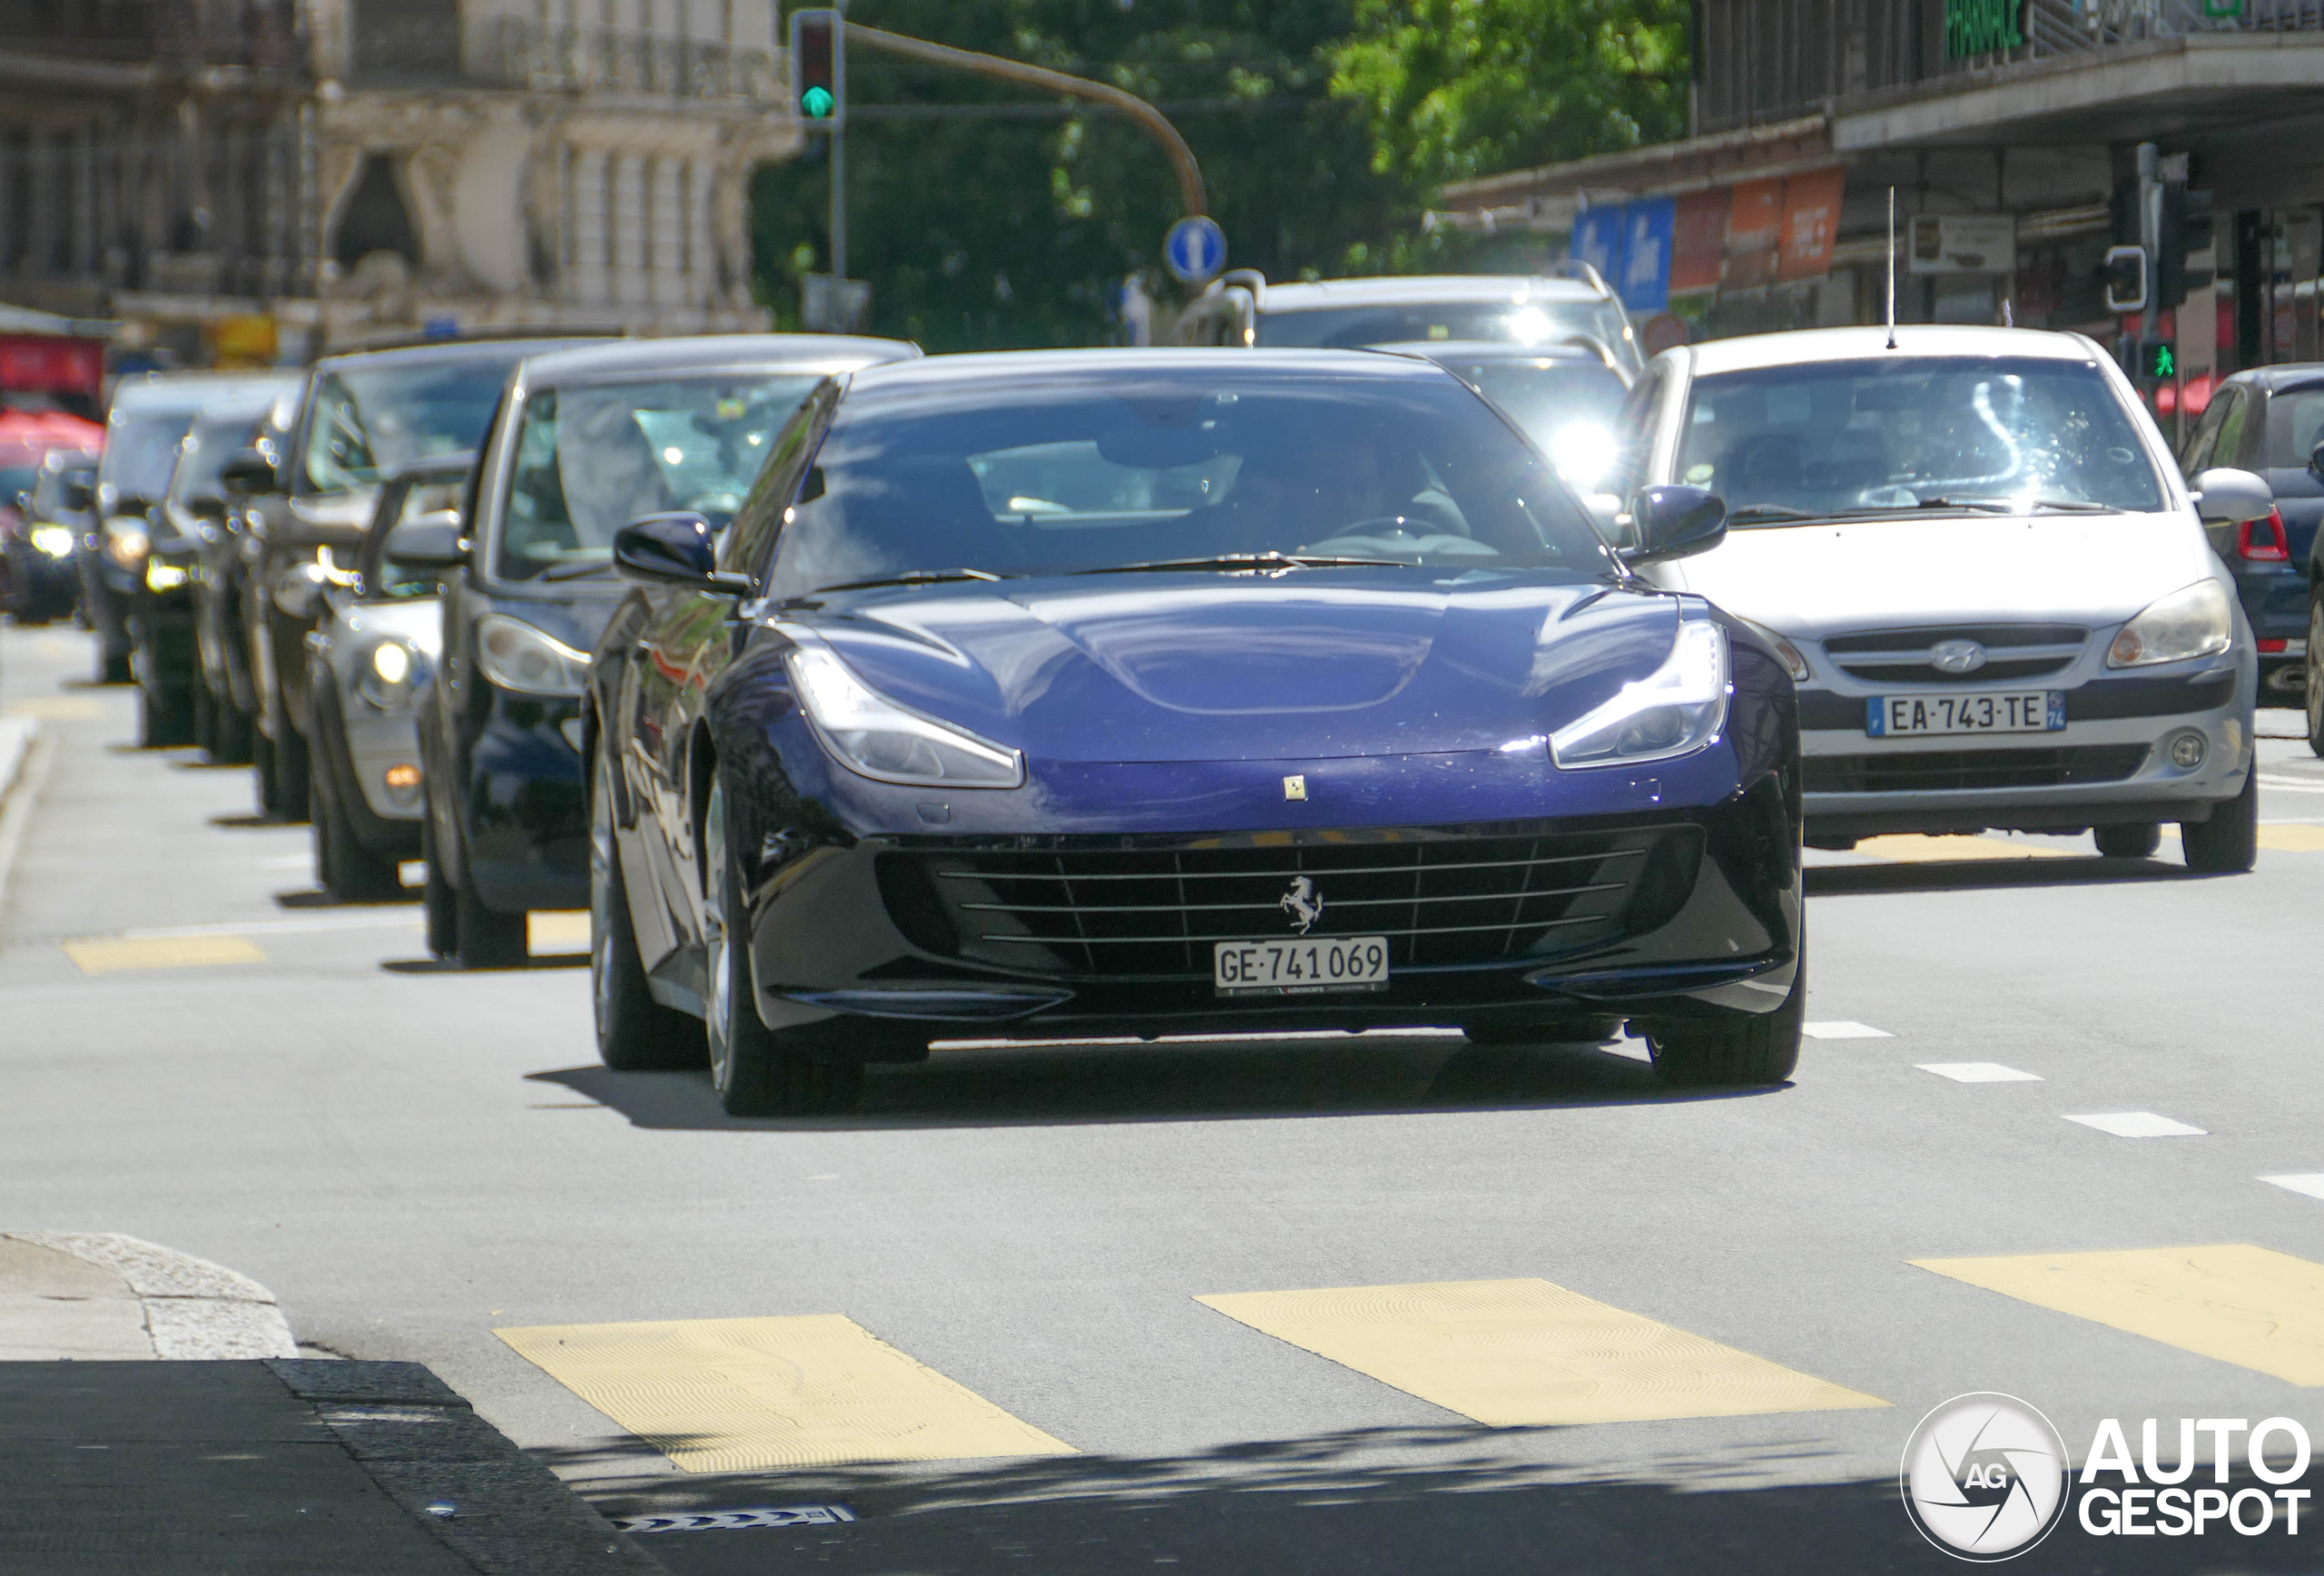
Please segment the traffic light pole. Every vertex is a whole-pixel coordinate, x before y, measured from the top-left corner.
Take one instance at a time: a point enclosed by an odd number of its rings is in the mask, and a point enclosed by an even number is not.
[[[847,280],[847,217],[843,123],[834,125],[830,134],[830,262],[835,302],[843,307]],[[845,0],[834,0],[840,24],[832,29],[832,45],[834,81],[844,94],[846,25],[844,19]]]
[[[2145,253],[2147,287],[2141,321],[2141,363],[2137,369],[2143,391],[2152,400],[2152,382],[2143,364],[2144,348],[2159,339],[2158,269],[2160,244],[2162,191],[2159,146],[2152,143],[2141,143],[2136,151],[2141,245]]]

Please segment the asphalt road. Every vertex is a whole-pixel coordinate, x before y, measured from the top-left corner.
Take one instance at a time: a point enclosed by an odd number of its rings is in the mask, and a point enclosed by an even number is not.
[[[83,636],[0,632],[0,706],[43,725],[0,906],[0,1229],[126,1232],[234,1267],[273,1289],[300,1341],[321,1353],[423,1361],[610,1513],[840,1503],[853,1522],[656,1535],[649,1547],[675,1572],[1527,1571],[1949,1570],[1898,1507],[1896,1465],[1915,1421],[1961,1392],[2006,1391],[2042,1408],[2079,1458],[2101,1419],[2274,1417],[2324,1423],[2300,1351],[2324,1347],[2324,1273],[2278,1308],[2197,1296],[2158,1337],[2005,1294],[1910,1262],[2245,1244],[2324,1266],[2324,1201],[2260,1178],[2324,1172],[2316,1000],[2324,768],[2297,742],[2265,743],[2267,849],[2254,875],[2194,880],[2175,861],[2098,862],[2083,838],[1815,858],[1811,1022],[1880,1032],[1810,1040],[1792,1087],[1734,1097],[1665,1094],[1631,1046],[1481,1052],[1452,1035],[961,1049],[875,1076],[853,1118],[738,1123],[719,1114],[704,1074],[610,1075],[594,1065],[581,945],[570,919],[542,923],[531,968],[467,975],[425,960],[415,904],[333,909],[311,892],[308,831],[254,817],[249,773],[133,747],[133,695],[89,686]],[[1740,1414],[1491,1427],[1419,1395],[1462,1332],[1403,1328],[1373,1359],[1341,1363],[1266,1332],[1268,1304],[1233,1318],[1202,1295],[1538,1280],[1604,1305],[1611,1342],[1734,1349],[1606,1393],[1602,1405]],[[664,1449],[716,1470],[684,1471],[550,1374],[594,1325],[841,1315],[901,1354],[901,1380],[823,1398],[816,1427],[943,1445],[914,1419],[930,1396],[1058,1453],[821,1465],[809,1427],[786,1470],[734,1463],[735,1419],[782,1407],[781,1355],[675,1363],[668,1354],[740,1325],[642,1334],[600,1400],[655,1410]],[[2323,1519],[2297,1536],[2099,1539],[2064,1524],[2022,1570],[2324,1570]],[[2200,1133],[2122,1138],[2069,1117],[2148,1112]],[[2207,1355],[2240,1338],[2297,1351],[2287,1367]],[[2034,1077],[1967,1083],[1922,1068],[1971,1062]],[[1430,1293],[1339,1298],[1340,1312],[1419,1307]],[[1777,1393],[1808,1398],[1833,1410],[1755,1410]]]

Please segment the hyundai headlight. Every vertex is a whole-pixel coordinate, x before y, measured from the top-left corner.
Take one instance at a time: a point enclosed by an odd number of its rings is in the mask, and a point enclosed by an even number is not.
[[[1772,647],[1789,675],[1796,682],[1806,682],[1810,676],[1810,669],[1802,653],[1788,638],[1769,627],[1749,619],[1739,619],[1743,624],[1764,640]]]
[[[2230,648],[2233,628],[2232,607],[2228,593],[2215,580],[2204,579],[2155,601],[2123,625],[2109,646],[2106,661],[2110,668],[2125,668],[2180,661],[2219,654]]]
[[[590,659],[586,654],[573,649],[530,625],[503,614],[488,614],[478,621],[477,632],[478,664],[487,679],[498,687],[523,694],[549,696],[579,696],[586,686]]]
[[[1730,692],[1727,638],[1721,627],[1705,618],[1682,621],[1672,652],[1651,675],[1626,685],[1615,696],[1550,736],[1553,760],[1561,768],[1635,764],[1686,754],[1715,740],[1726,719]]]
[[[802,705],[823,744],[848,768],[865,776],[893,783],[975,788],[1012,788],[1023,783],[1024,768],[1022,754],[907,709],[871,690],[854,676],[834,654],[818,647],[802,646],[789,655],[790,671]]]
[[[37,527],[31,531],[29,538],[35,550],[51,558],[64,558],[72,552],[75,535],[69,527],[53,525]]]
[[[409,706],[427,674],[425,662],[409,643],[399,638],[388,638],[374,645],[360,665],[357,676],[357,688],[365,700],[383,711],[397,711]]]

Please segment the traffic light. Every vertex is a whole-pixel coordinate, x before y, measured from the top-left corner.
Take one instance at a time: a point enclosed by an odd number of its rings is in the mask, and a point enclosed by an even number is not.
[[[2105,305],[2110,312],[2125,313],[2143,311],[2147,303],[2149,285],[2147,258],[2143,248],[2133,245],[2117,245],[2108,249],[2104,261]]]
[[[812,8],[795,11],[791,17],[790,50],[794,106],[799,116],[825,129],[836,129],[844,118],[844,74],[840,35],[841,14],[834,9]]]
[[[2211,192],[2167,183],[2162,189],[2154,282],[2159,308],[2171,309],[2182,305],[2190,288],[2208,282],[2208,277],[2191,277],[2187,261],[2190,254],[2209,251],[2212,244]]]
[[[2142,379],[2155,382],[2173,382],[2180,373],[2173,340],[2158,340],[2142,342],[2140,350],[2140,371]]]

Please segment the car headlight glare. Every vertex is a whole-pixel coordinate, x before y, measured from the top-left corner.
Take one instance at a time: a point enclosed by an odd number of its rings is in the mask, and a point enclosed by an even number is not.
[[[358,671],[356,683],[359,693],[369,703],[382,711],[400,710],[411,704],[427,675],[426,664],[408,643],[399,638],[387,638],[374,645]]]
[[[1683,621],[1669,655],[1652,675],[1624,685],[1617,694],[1551,736],[1551,755],[1559,768],[1628,765],[1674,757],[1702,748],[1716,738],[1726,719],[1730,691],[1727,639],[1722,628],[1706,619],[1693,618]]]
[[[400,685],[409,675],[412,666],[409,649],[399,642],[384,642],[373,649],[370,665],[380,681],[389,685]]]
[[[164,592],[182,587],[192,578],[189,570],[149,558],[146,564],[143,576],[146,588],[153,592]]]
[[[848,768],[864,776],[893,783],[970,788],[1011,788],[1023,783],[1024,767],[1022,754],[901,706],[865,686],[832,652],[803,645],[789,655],[789,668],[803,709],[826,747]]]
[[[1807,681],[1810,676],[1810,669],[1802,653],[1788,638],[1769,627],[1749,619],[1739,619],[1743,624],[1768,643],[1775,651],[1788,675],[1796,683]]]
[[[150,551],[150,536],[144,528],[134,524],[108,522],[104,530],[104,551],[116,566],[126,570],[136,570]]]
[[[586,687],[590,658],[587,655],[571,648],[532,625],[503,614],[488,614],[478,621],[477,630],[477,661],[485,676],[497,687],[523,694],[551,696],[578,696]]]
[[[2155,601],[2123,625],[2109,646],[2106,661],[2110,668],[2126,668],[2192,659],[2225,652],[2231,643],[2233,627],[2232,606],[2227,592],[2215,580],[2204,579]]]
[[[35,550],[50,558],[64,558],[72,552],[75,535],[69,527],[58,526],[41,526],[32,529],[29,538]]]

